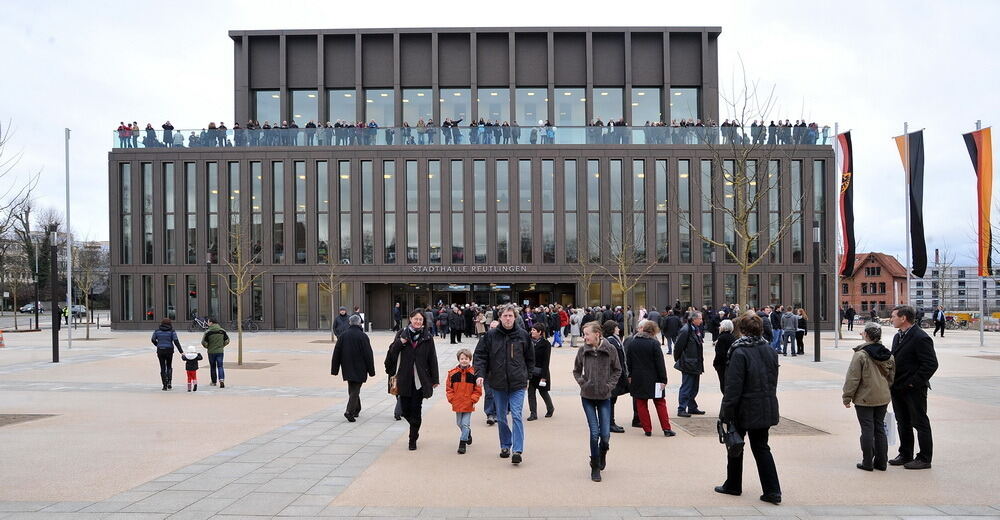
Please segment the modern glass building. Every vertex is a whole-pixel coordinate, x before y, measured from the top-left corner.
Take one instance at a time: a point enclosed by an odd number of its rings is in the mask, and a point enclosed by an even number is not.
[[[708,234],[734,241],[731,219],[718,207],[731,197],[721,171],[730,163],[714,153],[725,141],[756,138],[749,129],[668,126],[672,120],[718,120],[717,27],[377,29],[298,31],[234,31],[236,128],[156,131],[129,137],[117,133],[109,156],[113,327],[148,328],[153,319],[216,315],[224,324],[235,319],[235,299],[225,288],[235,243],[257,259],[260,277],[243,297],[245,313],[272,329],[327,329],[337,306],[361,306],[376,328],[389,327],[393,301],[405,309],[438,303],[622,304],[622,290],[600,265],[612,268],[615,244],[629,233],[640,271],[653,264],[634,292],[634,304],[661,307],[676,300],[697,305],[735,300],[737,266],[719,253],[713,270],[712,248],[682,223],[697,222]],[[779,244],[752,272],[753,303],[802,303],[820,322],[829,318],[833,295],[825,273],[821,301],[811,301],[812,261],[831,274],[834,201],[837,183],[831,140],[796,130],[794,138],[779,135],[772,147],[785,153],[762,155],[755,176],[779,179],[754,217],[765,241],[789,213],[798,217]],[[813,220],[820,221],[821,258],[812,258]],[[588,285],[581,282],[581,265],[595,274]],[[621,122],[623,126],[589,126],[597,120]],[[497,125],[469,126],[480,119]],[[331,270],[339,283],[329,287]]]

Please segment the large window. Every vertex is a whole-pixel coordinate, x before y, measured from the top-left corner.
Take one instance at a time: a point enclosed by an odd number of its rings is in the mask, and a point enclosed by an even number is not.
[[[241,239],[245,241],[244,235],[244,231],[241,227],[240,198],[241,194],[240,171],[240,163],[235,161],[227,162],[228,170],[229,212],[229,226],[227,236],[229,244],[229,256],[230,260],[235,261],[238,253],[237,247],[244,247],[242,253],[246,255],[247,243],[240,244],[240,240],[232,240],[232,234],[237,233]]]
[[[593,109],[593,114],[595,119],[601,119],[605,124],[609,121],[616,121],[623,118],[623,88],[594,88]]]
[[[272,263],[277,264],[283,263],[284,256],[284,180],[283,163],[275,160],[272,164],[272,199],[273,219],[272,228]]]
[[[735,220],[734,215],[736,210],[735,187],[735,160],[723,160],[722,184],[723,190],[723,203],[726,210],[723,214],[723,241],[731,251],[736,251],[736,245]],[[725,255],[727,262],[732,262],[736,259],[728,254]]]
[[[431,89],[402,89],[402,103],[403,121],[414,128],[421,119],[425,122],[433,118],[433,97]]]
[[[478,104],[479,118],[484,120],[501,122],[509,121],[510,115],[510,90],[507,88],[490,88],[480,87],[478,91]]]
[[[790,179],[792,207],[791,208],[793,221],[790,228],[792,257],[792,263],[800,263],[804,262],[803,225],[803,206],[802,202],[803,192],[802,160],[793,160],[790,164]]]
[[[121,197],[120,201],[121,205],[120,217],[121,229],[121,264],[127,264],[131,263],[132,253],[132,246],[131,242],[132,232],[131,226],[132,222],[132,186],[131,163],[120,163],[120,183]]]
[[[184,163],[185,176],[184,178],[185,184],[185,208],[186,216],[185,245],[185,264],[198,264],[197,253],[197,214],[198,210],[197,205],[197,188],[196,163],[190,162]],[[123,196],[128,192],[123,191]]]
[[[529,264],[533,262],[532,203],[532,187],[531,160],[523,159],[518,161],[518,176],[517,180],[518,192],[519,227],[520,261],[524,264]]]
[[[373,162],[370,160],[361,160],[361,198],[362,220],[361,240],[362,246],[361,254],[362,258],[362,264],[373,264],[375,255],[374,232],[374,181]]]
[[[555,229],[554,221],[555,197],[554,159],[542,159],[541,164],[541,195],[540,200],[542,212],[542,253],[543,263],[550,264],[556,262]]]
[[[383,196],[384,218],[384,263],[389,264],[395,264],[397,255],[396,212],[396,175],[395,162],[391,160],[387,160],[382,162],[383,172]]]
[[[143,264],[153,264],[153,172],[152,163],[145,162],[141,163],[142,183],[142,234],[143,238],[142,259]]]
[[[691,217],[690,184],[691,186],[690,171],[690,160],[678,160],[678,191],[677,195],[679,216],[681,221],[679,224],[679,251],[681,263],[692,263],[692,245],[691,228],[689,224]]]
[[[586,104],[585,89],[581,88],[556,88],[554,92],[555,116],[555,120],[554,124],[557,126],[585,126],[587,122],[586,119]]]
[[[147,321],[153,321],[156,317],[156,313],[154,300],[152,275],[141,275],[141,294],[143,309],[142,320]]]
[[[668,202],[667,165],[667,160],[655,160],[655,223],[656,227],[655,234],[656,245],[655,246],[657,263],[665,263],[669,262],[669,255]]]
[[[340,220],[340,241],[339,262],[343,264],[350,264],[351,260],[351,209],[352,205],[351,180],[351,161],[338,161],[338,185]]]
[[[187,318],[185,319],[191,320],[199,315],[198,308],[197,289],[198,291],[197,276],[193,275],[185,275],[186,299],[186,304]]]
[[[578,262],[577,210],[577,163],[575,159],[567,159],[564,161],[563,174],[563,181],[565,212],[565,218],[560,223],[564,224],[565,250],[565,259],[566,263],[571,264]]]
[[[163,200],[165,217],[164,224],[164,241],[163,248],[165,264],[174,264],[176,261],[176,226],[175,213],[176,209],[175,198],[175,181],[174,162],[163,163],[163,177],[164,183]]]
[[[637,87],[632,89],[631,93],[632,97],[631,102],[631,120],[626,122],[634,126],[641,126],[647,123],[654,123],[662,121],[662,113],[660,96],[661,88],[645,88]]]
[[[464,263],[464,186],[463,161],[459,159],[457,160],[452,160],[450,169],[452,225],[451,234],[452,243],[451,247],[452,263],[457,264]]]
[[[120,279],[121,285],[120,312],[122,322],[123,321],[129,321],[133,320],[132,288],[132,275],[122,275]]]
[[[632,191],[632,201],[631,214],[628,218],[632,225],[634,256],[635,262],[645,263],[647,258],[646,253],[646,220],[645,216],[646,208],[646,190],[645,161],[641,159],[634,159],[633,163],[632,178],[633,182]]]
[[[428,198],[429,220],[429,261],[433,264],[438,264],[442,262],[442,232],[441,211],[442,207],[441,200],[441,169],[439,160],[428,160],[427,165]]]
[[[602,240],[600,220],[600,176],[600,165],[599,160],[587,160],[586,184],[587,210],[587,249],[589,257],[589,263],[601,263],[601,250]]]
[[[539,120],[543,121],[551,119],[548,110],[548,97],[546,88],[518,88],[516,91],[515,120],[521,125],[527,126],[536,124]]]
[[[390,127],[395,126],[394,90],[390,89],[367,89],[365,92],[365,120],[366,124],[374,120],[379,127]]]
[[[280,98],[279,91],[275,90],[259,90],[255,92],[255,104],[254,119],[261,123],[268,122],[279,125],[282,118],[280,114]]]
[[[780,164],[778,160],[769,160],[768,165],[767,178],[766,182],[768,211],[768,240],[771,244],[768,254],[770,263],[777,264],[782,261],[782,240],[776,240],[781,228],[780,181]]]
[[[455,121],[463,120],[466,125],[471,121],[471,92],[469,88],[457,89],[442,88],[440,91],[440,115],[442,122],[450,118]]]
[[[509,182],[510,176],[508,160],[497,160],[495,164],[496,194],[497,250],[497,263],[503,264],[508,263],[508,253],[510,238],[510,223],[509,219],[510,203],[510,195]]]
[[[263,193],[262,165],[260,161],[253,161],[250,163],[251,171],[251,222],[250,235],[251,247],[250,252],[255,263],[261,263],[263,235],[262,207]]]
[[[305,283],[296,283],[296,304],[295,308],[296,322],[296,329],[309,329],[309,284]]]
[[[705,238],[714,239],[713,227],[714,227],[713,209],[714,197],[714,180],[712,160],[700,160],[700,175],[699,190],[701,198],[701,217],[700,232]],[[712,251],[714,248],[711,243],[706,240],[702,240],[702,263],[706,264],[711,263]]]
[[[317,206],[317,264],[329,264],[329,245],[330,241],[329,228],[330,189],[328,171],[328,161],[319,161],[316,163],[317,173],[316,204]]]
[[[176,292],[177,286],[176,275],[164,275],[164,294],[163,292],[164,301],[165,317],[166,317],[172,320],[177,320],[176,309],[176,302],[177,304]]]
[[[825,160],[813,160],[813,221],[819,223],[820,237],[820,261],[824,263],[827,259],[828,241],[825,233],[824,216],[825,194]]]
[[[671,88],[669,99],[671,119],[676,121],[687,120],[696,120],[700,118],[699,88]]]
[[[419,226],[413,224],[418,223],[418,213],[419,209],[418,200],[418,184],[417,173],[418,163],[414,160],[407,160],[405,164],[406,170],[406,178],[405,180],[407,221],[406,238],[406,263],[419,263]]]
[[[354,89],[332,90],[328,91],[328,111],[329,115],[327,120],[333,122],[340,121],[352,123],[356,122],[356,92]]]
[[[208,162],[207,167],[208,232],[208,239],[207,261],[214,264],[219,262],[219,192],[219,174],[217,162]]]
[[[307,259],[306,246],[306,165],[304,161],[296,161],[293,163],[295,176],[295,191],[294,195],[295,201],[295,221],[294,234],[295,256],[294,262],[297,264],[305,264]]]
[[[474,260],[476,264],[486,263],[487,259],[486,200],[486,167],[485,160],[476,159],[473,163],[474,224]]]
[[[307,122],[317,122],[322,123],[319,116],[317,92],[314,90],[293,90],[291,93],[292,102],[291,106],[292,114],[292,120],[300,127],[304,127]]]

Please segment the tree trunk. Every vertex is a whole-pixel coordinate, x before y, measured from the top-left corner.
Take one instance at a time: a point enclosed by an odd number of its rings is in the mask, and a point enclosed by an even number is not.
[[[737,286],[738,284],[737,299],[742,311],[750,308],[750,297],[749,274],[748,269],[743,269],[738,276]]]
[[[90,338],[90,326],[91,318],[93,310],[90,307],[89,294],[85,294],[85,306],[87,310],[86,335],[86,339],[89,340]]]
[[[242,294],[237,294],[237,327],[238,349],[238,361],[237,363],[240,367],[243,363],[243,324],[242,315],[243,317],[242,308]]]
[[[623,288],[623,309],[624,323],[623,338],[626,338],[630,336],[632,327],[628,314],[629,308],[630,297],[632,290]],[[632,306],[633,318],[636,311]]]
[[[17,295],[16,289],[13,293],[13,299],[14,311],[13,311],[15,331],[19,330],[18,329],[17,316],[20,311],[17,305],[17,300],[16,293]]]
[[[330,324],[331,342],[335,342],[335,338],[334,331],[335,333],[334,307],[335,301],[333,292],[331,289],[330,294],[330,304],[331,302],[330,308],[331,312],[330,319]],[[425,324],[425,327],[429,325]]]

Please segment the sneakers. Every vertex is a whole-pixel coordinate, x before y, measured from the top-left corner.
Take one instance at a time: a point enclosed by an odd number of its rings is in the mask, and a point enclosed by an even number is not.
[[[466,452],[466,448],[467,442],[465,441],[460,441],[458,446],[457,453],[460,454],[465,454]]]
[[[513,452],[511,459],[511,463],[515,465],[521,464],[522,460],[522,453],[520,452]]]
[[[490,426],[494,425],[497,421],[495,416],[491,415],[487,417],[486,425]]]
[[[508,458],[511,456],[510,449],[508,448],[502,448],[499,455],[500,458]]]

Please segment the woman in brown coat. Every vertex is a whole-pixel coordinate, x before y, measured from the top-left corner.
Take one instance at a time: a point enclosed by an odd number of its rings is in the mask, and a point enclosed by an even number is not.
[[[868,322],[861,334],[865,343],[854,348],[855,353],[849,366],[843,390],[843,402],[846,408],[850,408],[853,401],[861,430],[862,462],[856,464],[857,468],[867,471],[879,470],[885,472],[888,460],[887,453],[888,448],[886,434],[883,427],[887,406],[890,401],[890,384],[893,380],[895,372],[895,363],[890,351],[881,342],[881,326],[876,322]]]

